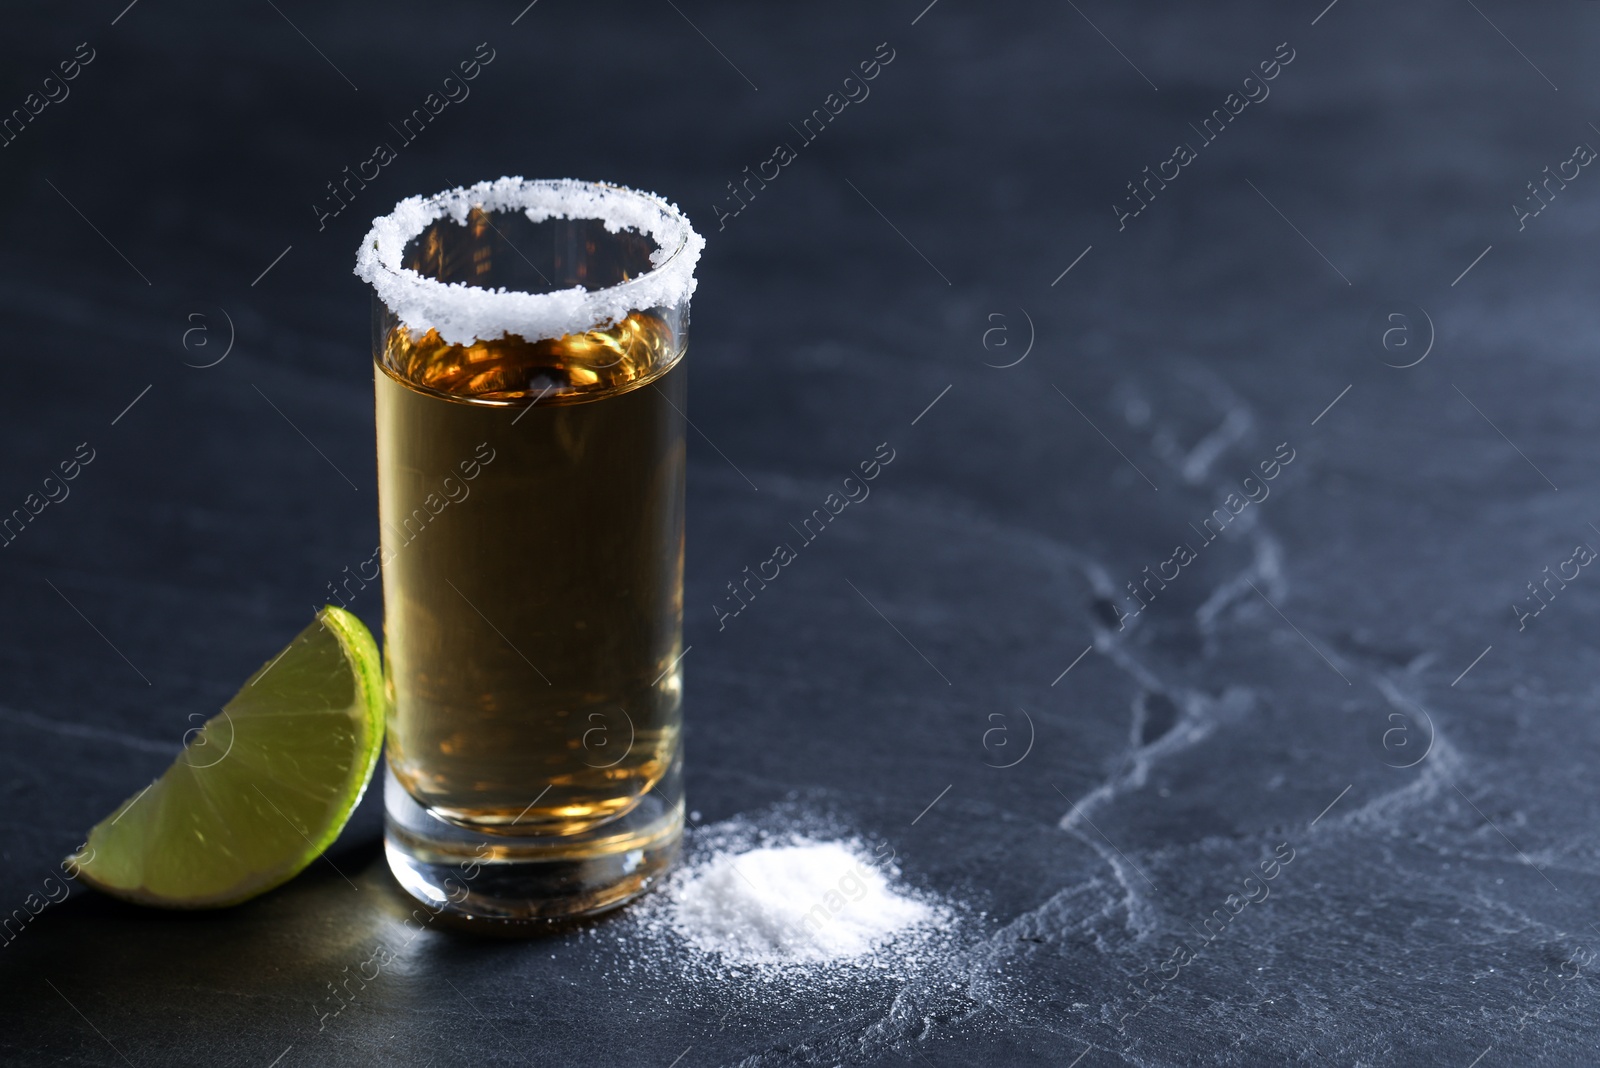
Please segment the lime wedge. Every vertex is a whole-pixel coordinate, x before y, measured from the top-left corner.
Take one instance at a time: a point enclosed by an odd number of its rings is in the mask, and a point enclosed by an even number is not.
[[[184,749],[166,772],[92,829],[82,850],[68,860],[85,882],[111,895],[138,903],[173,908],[210,908],[239,903],[285,882],[305,868],[336,839],[373,775],[383,739],[384,700],[378,650],[367,628],[349,612],[329,606],[275,658],[257,671],[218,714],[188,734]]]

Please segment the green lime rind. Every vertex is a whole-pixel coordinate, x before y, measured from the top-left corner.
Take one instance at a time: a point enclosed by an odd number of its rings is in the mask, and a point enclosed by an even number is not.
[[[163,775],[91,829],[84,847],[66,862],[86,883],[118,898],[146,905],[185,909],[215,908],[244,902],[293,878],[335,841],[371,781],[381,752],[384,727],[384,690],[377,644],[359,618],[330,605],[277,656],[252,675],[220,713],[186,736],[186,746]]]
[[[382,753],[386,722],[386,700],[379,648],[370,631],[360,619],[344,609],[326,604],[317,617],[338,635],[347,660],[355,670],[355,678],[359,699],[355,706],[365,717],[364,734],[366,742],[353,769],[353,791],[347,794],[342,808],[330,822],[315,849],[317,857],[334,843],[370,785]]]

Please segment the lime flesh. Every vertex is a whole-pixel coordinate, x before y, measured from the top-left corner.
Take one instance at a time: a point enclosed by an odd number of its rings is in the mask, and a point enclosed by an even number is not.
[[[316,859],[337,837],[372,777],[382,745],[384,706],[378,649],[366,627],[347,611],[329,606],[276,657],[257,671],[219,713],[187,736],[186,747],[164,774],[91,829],[84,847],[67,861],[85,882],[109,894],[137,903],[173,908],[209,908],[239,903],[289,880]]]

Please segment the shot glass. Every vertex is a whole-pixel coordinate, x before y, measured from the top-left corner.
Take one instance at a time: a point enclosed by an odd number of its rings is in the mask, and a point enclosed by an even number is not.
[[[532,924],[607,911],[644,892],[675,859],[682,835],[681,658],[687,332],[695,266],[704,243],[676,207],[656,197],[618,186],[574,181],[508,178],[403,201],[375,223],[359,251],[357,273],[375,288],[374,349],[386,688],[386,853],[399,884],[433,910],[485,925]]]

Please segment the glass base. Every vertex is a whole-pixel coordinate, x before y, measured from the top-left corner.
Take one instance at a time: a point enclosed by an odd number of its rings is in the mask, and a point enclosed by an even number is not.
[[[402,888],[442,918],[491,933],[536,933],[556,922],[596,915],[620,906],[648,890],[670,867],[680,851],[684,808],[648,793],[632,811],[583,835],[531,837],[481,834],[444,821],[418,803],[385,768],[386,852],[389,866]]]

